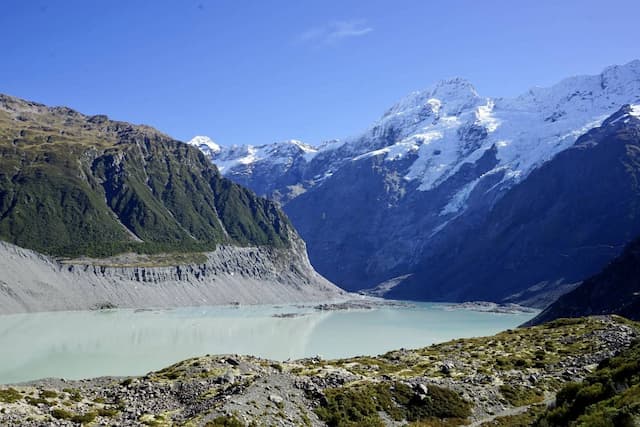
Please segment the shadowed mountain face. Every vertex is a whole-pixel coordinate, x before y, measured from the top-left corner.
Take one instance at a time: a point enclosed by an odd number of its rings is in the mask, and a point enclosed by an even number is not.
[[[499,300],[533,286],[545,283],[573,283],[597,272],[622,251],[625,244],[640,233],[640,120],[637,116],[637,108],[626,106],[599,126],[580,137],[574,146],[560,153],[507,192],[488,213],[487,217],[476,226],[468,229],[466,239],[448,242],[431,255],[424,258],[413,275],[391,291],[390,295],[397,297],[419,296],[426,299],[469,299],[486,298]]]
[[[106,256],[129,250],[143,252],[211,250],[218,244],[288,246],[295,233],[285,215],[272,203],[222,177],[201,152],[148,127],[113,121],[104,116],[86,116],[64,107],[52,108],[0,94],[0,238],[23,247],[58,256]]]
[[[635,320],[640,320],[640,239],[636,239],[628,245],[620,256],[615,259],[601,272],[589,278],[574,290],[562,296],[536,317],[526,324],[533,325],[544,323],[558,318],[608,314],[617,314]]]

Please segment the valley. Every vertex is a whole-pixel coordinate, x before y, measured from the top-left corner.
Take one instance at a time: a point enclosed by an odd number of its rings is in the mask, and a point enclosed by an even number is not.
[[[245,12],[219,13],[225,2],[180,2],[181,9],[154,16],[154,10],[170,4],[162,1],[141,11],[136,1],[112,10],[109,2],[80,19],[64,4],[35,8],[27,1],[0,15],[0,33],[14,27],[6,47],[7,67],[0,67],[1,91],[42,99],[51,105],[0,93],[0,426],[318,426],[341,427],[637,426],[640,422],[640,104],[640,59],[603,67],[604,56],[584,68],[596,74],[571,75],[583,63],[556,51],[558,61],[541,58],[532,69],[499,73],[512,62],[510,57],[479,67],[477,46],[466,54],[431,56],[439,44],[463,50],[491,31],[503,42],[505,24],[490,26],[489,4],[450,27],[476,28],[472,38],[434,37],[410,51],[401,46],[427,33],[434,24],[405,25],[411,16],[395,22],[388,6],[379,21],[326,19],[324,24],[288,18],[297,9],[270,4],[256,23]],[[585,60],[606,51],[608,63],[626,39],[618,37],[604,49],[570,50]],[[324,136],[349,128],[367,116],[371,125],[341,140]],[[389,96],[426,79],[436,82],[391,104]],[[478,87],[509,96],[486,96],[464,77],[441,78],[454,69],[479,80]],[[579,32],[580,38],[623,34],[625,26]],[[512,84],[555,82],[514,95]],[[362,51],[345,44],[365,37],[379,40]],[[383,101],[390,106],[374,121],[367,115]],[[203,136],[218,131],[237,145]],[[324,134],[321,140],[277,139]],[[108,33],[108,43],[83,43]],[[416,32],[387,44],[398,31]],[[618,9],[591,11],[590,19]],[[552,52],[560,43],[547,41],[543,48]],[[294,38],[298,23],[311,26]],[[158,128],[112,117],[158,124]],[[229,46],[234,55],[218,56]]]

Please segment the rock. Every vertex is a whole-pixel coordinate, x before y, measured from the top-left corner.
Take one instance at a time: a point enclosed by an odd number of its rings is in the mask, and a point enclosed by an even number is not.
[[[269,398],[270,401],[277,404],[281,404],[282,403],[284,399],[280,396],[274,394],[270,394],[268,398]]]
[[[417,390],[419,394],[426,395],[428,395],[429,394],[428,387],[425,385],[421,383],[419,384],[417,384],[416,389]]]
[[[445,361],[441,366],[440,370],[442,370],[440,371],[448,376],[455,367],[455,365],[453,362],[449,361]]]
[[[234,384],[236,380],[235,376],[232,371],[228,370],[227,370],[222,377],[222,382],[225,382],[230,384]]]

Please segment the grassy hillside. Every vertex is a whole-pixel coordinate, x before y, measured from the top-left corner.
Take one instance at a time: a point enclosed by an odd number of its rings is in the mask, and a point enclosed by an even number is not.
[[[50,108],[0,94],[0,238],[23,247],[58,256],[106,256],[127,251],[150,253],[212,250],[218,244],[288,246],[291,228],[288,220],[273,203],[257,197],[251,192],[223,178],[199,151],[148,127],[113,121],[104,116],[87,116],[63,107]]]

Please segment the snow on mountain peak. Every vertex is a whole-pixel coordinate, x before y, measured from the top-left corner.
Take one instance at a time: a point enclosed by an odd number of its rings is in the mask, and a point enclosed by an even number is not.
[[[290,166],[299,156],[306,162],[311,161],[319,151],[317,148],[294,139],[268,144],[258,146],[250,145],[244,145],[220,146],[207,137],[199,136],[194,138],[188,143],[199,147],[216,165],[222,174],[239,166],[247,167],[251,168],[254,163],[263,161],[276,165]]]
[[[399,115],[418,114],[426,115],[430,113],[455,114],[461,110],[477,104],[481,99],[473,85],[467,80],[460,78],[453,78],[451,79],[443,80],[426,90],[413,92],[398,102],[385,113],[382,119],[388,118]]]
[[[221,151],[221,147],[217,144],[210,138],[206,136],[196,136],[189,141],[188,140],[188,144],[195,146],[199,148],[206,154],[211,156],[216,154]]]
[[[609,67],[599,75],[570,77],[549,88],[534,88],[517,98],[481,98],[471,84],[459,78],[439,83],[429,90],[412,94],[393,107],[383,118],[388,121],[411,111],[415,112],[417,107],[437,98],[442,105],[437,111],[432,108],[433,115],[422,120],[404,121],[403,126],[411,130],[392,144],[409,147],[416,151],[416,145],[408,145],[407,141],[418,141],[418,157],[409,169],[406,179],[420,181],[419,190],[429,190],[457,171],[464,163],[472,163],[481,157],[484,152],[495,147],[499,164],[495,168],[505,171],[505,180],[518,181],[534,169],[574,143],[578,136],[601,123],[624,104],[640,100],[640,61],[634,61],[625,65]],[[397,154],[387,160],[398,159],[397,150],[390,147],[386,150]]]

